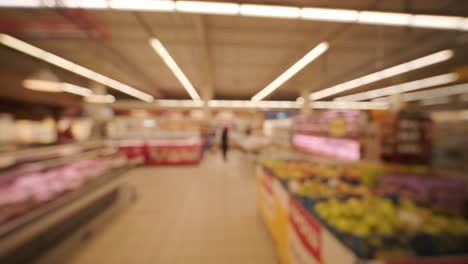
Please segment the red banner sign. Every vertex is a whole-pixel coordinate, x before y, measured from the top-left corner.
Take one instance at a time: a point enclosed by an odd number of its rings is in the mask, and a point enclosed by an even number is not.
[[[290,223],[289,244],[289,251],[292,264],[309,263],[321,263],[322,237],[320,224],[310,216],[308,212],[292,197],[290,200],[290,212],[289,219]]]

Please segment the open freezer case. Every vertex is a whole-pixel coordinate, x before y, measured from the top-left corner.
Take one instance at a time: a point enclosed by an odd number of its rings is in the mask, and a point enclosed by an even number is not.
[[[184,119],[176,120],[162,117],[156,118],[138,118],[120,117],[115,119],[108,125],[109,137],[109,142],[123,151],[129,157],[138,157],[143,160],[146,165],[171,165],[198,164],[202,158],[204,140],[201,135],[200,122],[191,120]]]
[[[72,232],[80,225],[90,221],[95,216],[111,206],[118,198],[120,189],[124,185],[123,177],[130,167],[135,166],[135,161],[129,159],[114,147],[110,147],[100,141],[71,144],[67,144],[7,153],[2,153],[0,157],[9,162],[4,162],[0,172],[0,263],[29,263],[50,248],[67,234]]]

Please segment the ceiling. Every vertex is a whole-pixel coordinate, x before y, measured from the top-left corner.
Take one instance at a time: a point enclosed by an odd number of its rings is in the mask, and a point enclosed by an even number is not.
[[[465,64],[468,58],[468,38],[466,32],[381,26],[285,19],[155,12],[92,10],[82,11],[78,20],[74,16],[55,9],[0,9],[0,29],[6,18],[12,21],[32,19],[38,21],[51,17],[77,23],[83,20],[83,16],[90,20],[83,34],[34,34],[20,30],[8,33],[27,42],[160,98],[171,99],[190,99],[189,95],[149,44],[149,38],[156,37],[161,41],[200,94],[209,93],[211,86],[214,99],[249,99],[320,42],[329,41],[330,49],[324,54],[283,85],[267,99],[272,100],[295,100],[303,90],[316,91],[403,62],[447,48],[453,48],[456,52],[455,58],[446,62],[355,89],[352,93],[449,72]],[[20,81],[43,67],[48,67],[63,81],[86,87],[90,85],[88,80],[44,63],[8,48],[0,45],[0,78],[2,82],[0,97],[51,104],[80,104],[79,96],[64,94],[47,94],[25,90]],[[432,14],[468,16],[468,1],[462,0],[308,0],[271,0],[267,4],[275,4]],[[101,37],[96,37],[91,33],[97,30],[103,33]],[[114,93],[119,98],[128,98],[124,94]],[[240,1],[247,2],[267,3],[264,1]],[[351,92],[335,95],[341,96]]]

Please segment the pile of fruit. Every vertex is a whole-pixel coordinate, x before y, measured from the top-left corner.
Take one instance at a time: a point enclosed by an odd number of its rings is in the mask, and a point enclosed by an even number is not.
[[[443,177],[428,174],[425,166],[394,165],[359,162],[338,164],[303,161],[289,161],[270,158],[262,161],[262,165],[275,177],[281,179],[296,199],[340,240],[359,256],[365,258],[409,256],[407,255],[430,256],[449,254],[466,254],[468,250],[468,220],[460,215],[460,210],[440,210],[450,208],[464,208],[467,200],[466,192],[468,182],[464,179]]]
[[[341,232],[348,233],[358,236],[367,236],[373,234],[389,236],[393,234],[401,224],[398,219],[398,209],[392,202],[386,199],[369,196],[363,199],[351,198],[345,201],[341,201],[335,198],[316,204],[314,209],[319,216],[334,228]]]
[[[387,199],[374,196],[369,196],[362,199],[351,198],[346,200],[341,200],[334,198],[315,204],[311,212],[317,215],[321,221],[331,229],[343,243],[349,246],[358,256],[373,258],[379,253],[388,253],[395,249],[399,252],[412,252],[421,255],[453,254],[466,253],[468,249],[468,221],[462,217],[437,214],[426,208],[417,206],[411,201],[405,198],[396,204]]]
[[[330,198],[338,196],[365,196],[371,194],[368,188],[361,185],[353,185],[348,183],[344,181],[337,180],[333,180],[325,181],[317,179],[307,179],[300,183],[296,181],[290,181],[290,190],[294,193],[301,196],[312,198]]]
[[[314,210],[319,216],[333,227],[342,232],[353,234],[357,236],[380,235],[395,235],[396,232],[403,231],[407,233],[424,233],[436,235],[447,233],[447,234],[468,235],[468,221],[462,217],[437,214],[429,209],[423,207],[419,207],[409,200],[403,199],[399,204],[394,204],[390,200],[373,196],[371,196],[361,199],[351,198],[347,200],[343,201],[333,198],[315,205]]]
[[[265,158],[260,161],[261,165],[269,170],[273,173],[275,177],[282,179],[300,179],[304,178],[309,177],[307,170],[308,166],[307,162],[301,161],[289,161],[271,158]]]
[[[296,160],[292,161],[269,157],[265,157],[260,160],[260,164],[272,172],[275,177],[282,179],[300,179],[318,177],[318,178],[333,179],[338,178],[354,182],[359,182],[367,186],[372,187],[378,183],[378,175],[382,173],[403,173],[422,174],[427,172],[427,167],[418,165],[412,166],[408,165],[388,164],[362,162],[344,163],[338,164],[331,160],[324,160],[326,159],[312,161]]]

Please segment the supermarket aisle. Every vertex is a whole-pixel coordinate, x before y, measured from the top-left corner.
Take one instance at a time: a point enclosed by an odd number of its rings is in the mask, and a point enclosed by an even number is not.
[[[69,263],[74,264],[99,263],[152,263],[174,264],[178,263],[205,264],[241,263],[272,264],[277,262],[273,243],[256,212],[255,179],[240,153],[233,152],[228,163],[223,163],[219,155],[206,157],[199,167],[150,167],[135,169],[130,177],[139,194],[137,203],[126,211],[88,243]]]

